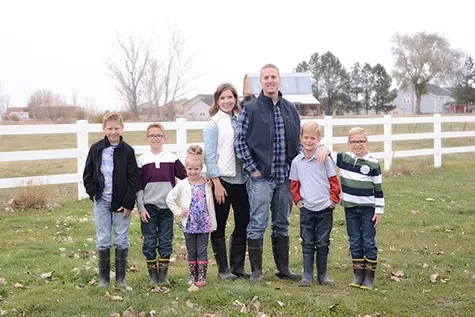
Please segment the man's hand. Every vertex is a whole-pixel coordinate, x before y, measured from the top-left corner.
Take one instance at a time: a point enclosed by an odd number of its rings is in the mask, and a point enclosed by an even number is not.
[[[258,177],[262,176],[262,175],[260,171],[256,171],[252,173],[251,176],[254,177]]]

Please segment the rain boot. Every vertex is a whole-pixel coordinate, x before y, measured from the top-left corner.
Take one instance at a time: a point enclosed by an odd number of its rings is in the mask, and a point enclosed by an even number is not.
[[[167,278],[170,260],[169,258],[160,258],[158,261],[158,283],[161,284],[169,284],[169,282]]]
[[[274,259],[278,271],[275,275],[282,279],[298,280],[302,277],[300,274],[296,274],[291,271],[289,267],[289,236],[280,236],[278,237],[272,237],[272,247]]]
[[[324,255],[320,254],[319,255],[317,251],[316,261],[317,259],[317,280],[320,285],[326,285],[333,284],[333,280],[328,277],[327,274],[327,267],[328,255]]]
[[[245,265],[246,245],[246,239],[238,239],[230,236],[229,242],[230,248],[230,261],[231,273],[240,278],[244,278],[248,279],[251,275],[249,273],[245,272],[244,263]]]
[[[99,287],[101,288],[105,288],[109,287],[110,281],[110,249],[107,249],[103,250],[98,250],[99,260],[99,264],[98,262],[99,268]]]
[[[190,279],[188,283],[189,287],[197,282],[198,274],[198,266],[197,261],[189,261],[188,263],[189,265]]]
[[[234,274],[231,273],[229,269],[227,257],[226,248],[225,238],[218,238],[216,239],[211,239],[212,246],[215,258],[218,268],[218,278],[221,280],[233,280],[237,278]]]
[[[369,290],[373,288],[375,273],[376,268],[377,264],[377,260],[373,260],[365,259],[365,274],[363,282],[361,284],[360,288]]]
[[[147,267],[149,274],[149,284],[153,286],[158,284],[157,262],[157,260],[147,260]]]
[[[118,288],[125,289],[127,285],[126,284],[126,278],[125,280],[128,252],[128,248],[124,248],[126,249],[115,249],[115,259],[116,281],[116,285]]]
[[[252,272],[250,278],[250,282],[254,282],[253,283],[262,281],[263,277],[262,268],[263,243],[263,239],[248,239],[248,248],[251,267]]]
[[[350,285],[350,286],[359,288],[363,282],[363,281],[365,277],[365,263],[364,259],[353,259],[353,264],[354,276],[353,280]]]
[[[309,286],[313,283],[314,263],[314,253],[312,252],[308,252],[304,250],[303,259],[303,265],[304,269],[303,278],[299,283],[298,286],[303,287]]]

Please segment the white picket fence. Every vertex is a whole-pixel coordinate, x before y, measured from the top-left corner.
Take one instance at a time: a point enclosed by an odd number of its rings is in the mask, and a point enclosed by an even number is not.
[[[475,131],[458,131],[442,132],[442,123],[464,123],[475,122],[475,116],[442,116],[437,113],[433,116],[421,117],[393,117],[389,116],[368,118],[334,118],[330,116],[314,120],[324,127],[325,138],[321,141],[331,149],[336,144],[347,144],[347,136],[333,137],[333,127],[340,126],[383,125],[383,135],[369,135],[369,142],[384,142],[384,152],[371,152],[375,157],[384,160],[384,170],[390,170],[393,158],[411,157],[433,155],[435,168],[442,167],[442,154],[456,153],[475,152],[475,146],[449,147],[442,148],[442,139],[449,138],[475,137]],[[88,134],[92,132],[102,132],[102,124],[90,124],[84,120],[80,120],[75,124],[41,125],[8,125],[0,126],[0,136],[13,135],[56,134],[77,133],[77,147],[73,149],[66,149],[0,152],[0,162],[77,158],[77,173],[28,177],[6,178],[0,179],[0,188],[12,188],[25,185],[32,182],[36,184],[58,184],[77,183],[79,199],[87,197],[83,186],[82,175],[88,151]],[[184,157],[187,146],[187,130],[202,130],[206,122],[190,122],[182,118],[172,122],[163,122],[165,130],[176,130],[176,144],[166,144],[165,149],[177,153],[180,158]],[[433,131],[425,133],[392,134],[392,125],[403,124],[414,124],[417,123],[433,123]],[[393,151],[392,141],[423,140],[432,139],[434,143],[433,148]],[[145,131],[149,122],[125,123],[125,131]],[[145,153],[149,146],[133,146],[137,154]]]

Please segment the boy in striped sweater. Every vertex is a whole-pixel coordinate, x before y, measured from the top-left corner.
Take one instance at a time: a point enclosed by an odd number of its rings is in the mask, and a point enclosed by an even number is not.
[[[381,169],[378,161],[372,157],[368,150],[368,139],[366,131],[361,127],[351,128],[348,134],[348,145],[351,152],[339,153],[329,153],[339,169],[341,187],[342,191],[341,203],[345,210],[347,232],[349,237],[350,251],[353,260],[354,278],[350,286],[366,289],[372,289],[377,262],[378,252],[375,240],[376,230],[382,218],[384,203]]]

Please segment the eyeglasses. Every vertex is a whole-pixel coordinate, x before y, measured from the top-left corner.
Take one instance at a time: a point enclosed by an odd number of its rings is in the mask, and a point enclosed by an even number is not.
[[[165,135],[161,134],[149,134],[148,133],[147,138],[152,139],[161,139],[165,137]]]
[[[359,144],[357,145],[362,145],[368,142],[366,141],[368,140],[352,140],[348,142],[353,145]]]

